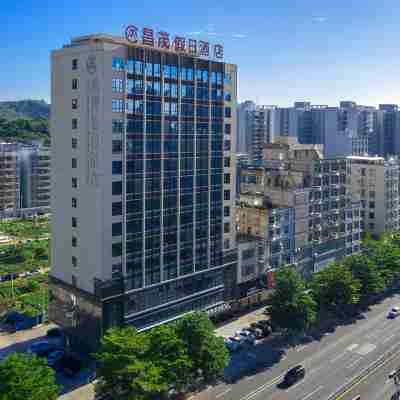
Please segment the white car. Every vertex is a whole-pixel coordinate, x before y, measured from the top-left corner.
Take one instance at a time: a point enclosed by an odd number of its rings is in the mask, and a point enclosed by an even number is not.
[[[255,335],[251,332],[247,330],[242,330],[239,334],[240,336],[244,338],[244,340],[251,344],[255,344],[256,339]]]
[[[396,318],[399,314],[400,316],[400,307],[396,306],[397,307],[394,307],[390,310],[388,314],[388,318],[392,319]]]

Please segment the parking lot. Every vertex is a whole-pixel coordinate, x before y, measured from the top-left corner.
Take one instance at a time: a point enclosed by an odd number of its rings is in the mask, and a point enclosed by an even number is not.
[[[45,341],[51,343],[55,343],[57,348],[62,348],[62,343],[54,338],[48,338],[46,334],[48,330],[57,327],[50,323],[49,325],[43,325],[17,332],[11,333],[2,327],[0,327],[0,361],[13,352],[26,352],[33,344]],[[69,377],[60,371],[56,373],[56,382],[62,386],[61,393],[61,399],[66,400],[92,400],[94,397],[93,385],[87,384],[93,379],[94,363],[90,360],[84,359],[82,367],[76,375]]]

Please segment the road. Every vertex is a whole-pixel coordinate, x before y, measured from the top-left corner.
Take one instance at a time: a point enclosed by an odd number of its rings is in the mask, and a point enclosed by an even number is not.
[[[400,318],[389,321],[386,317],[389,308],[396,304],[400,304],[400,295],[395,295],[370,308],[372,309],[362,317],[344,326],[338,327],[334,332],[311,342],[286,350],[264,343],[235,356],[233,362],[240,366],[240,360],[253,357],[254,363],[249,371],[241,371],[241,375],[232,381],[217,385],[193,397],[197,400],[259,400],[263,399],[274,400],[342,400],[352,399],[359,394],[357,388],[369,394],[371,385],[379,395],[365,395],[367,399],[389,399],[394,388],[393,383],[386,382],[388,373],[392,369],[398,367],[400,348]],[[280,389],[278,385],[287,369],[301,362],[306,368],[306,378],[288,389]],[[357,381],[360,374],[372,368],[378,360],[382,362],[389,356],[394,358],[380,366],[362,381],[354,389],[339,396],[353,381]],[[274,354],[275,358],[267,359]],[[231,372],[236,369],[231,367]]]

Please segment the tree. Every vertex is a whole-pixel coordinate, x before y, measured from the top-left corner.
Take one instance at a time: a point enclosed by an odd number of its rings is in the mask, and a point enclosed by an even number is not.
[[[316,304],[312,296],[306,290],[304,281],[298,272],[294,269],[289,267],[281,270],[276,274],[276,284],[275,291],[271,299],[271,306],[269,310],[273,324],[281,328],[294,332],[301,332],[308,328],[316,319]]]
[[[111,399],[120,400],[128,400],[132,399],[145,400],[159,398],[168,391],[168,384],[162,375],[161,368],[152,361],[147,359],[149,341],[147,335],[138,333],[136,329],[132,327],[121,329],[112,329],[107,332],[102,339],[98,352],[96,353],[98,381],[96,385],[96,393],[107,394]]]
[[[53,370],[47,366],[47,361],[43,358],[39,358],[33,355],[18,353],[14,353],[0,363],[0,399],[3,400],[54,400],[58,398],[59,392],[59,387],[55,383],[55,375]]]
[[[385,280],[381,272],[378,268],[374,261],[363,254],[358,254],[347,257],[343,264],[349,269],[355,278],[360,281],[361,285],[361,293],[365,296],[372,294],[376,294],[382,292],[385,288]]]
[[[360,299],[360,289],[361,285],[359,281],[355,279],[349,269],[343,265],[334,263],[314,275],[311,281],[311,285],[315,298],[321,307],[329,308],[333,310],[350,305],[353,305],[358,303]]]
[[[192,368],[192,363],[187,353],[187,348],[186,344],[177,334],[173,326],[164,325],[155,328],[148,332],[148,345],[147,358],[160,368],[161,373],[169,387],[173,387],[179,393],[184,391],[190,381]]]
[[[196,377],[202,376],[206,381],[215,379],[223,375],[224,370],[227,366],[229,362],[229,353],[222,339],[217,339],[214,332],[214,326],[206,314],[201,312],[196,312],[182,318],[176,324],[176,331],[178,336],[186,343],[188,350],[188,354],[193,364],[193,375]],[[213,351],[209,351],[212,347]]]

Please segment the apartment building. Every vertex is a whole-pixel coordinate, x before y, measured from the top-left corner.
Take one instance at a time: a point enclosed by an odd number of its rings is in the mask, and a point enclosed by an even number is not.
[[[79,37],[52,54],[52,108],[51,112],[53,209],[52,271],[50,275],[51,301],[49,308],[50,319],[64,327],[80,340],[89,339],[93,345],[107,327],[131,324],[142,330],[179,317],[192,310],[206,310],[210,312],[232,297],[235,288],[237,254],[234,228],[235,170],[235,153],[231,152],[231,144],[236,143],[237,66],[221,61],[221,46],[213,46],[205,42],[176,38],[172,44],[165,35],[149,42],[150,30],[139,42],[136,27],[129,27],[125,38],[102,34]],[[208,49],[214,53],[214,58],[205,56]]]
[[[20,168],[18,160],[18,144],[14,143],[0,143],[0,211],[3,211],[11,209],[16,209],[20,207]]]
[[[374,237],[379,237],[382,233],[399,229],[399,174],[400,172],[398,160],[393,158],[386,160],[382,157],[367,157],[353,156],[348,158],[351,164],[351,181],[349,186],[353,200],[361,202],[361,215],[363,222],[365,231],[371,233]]]
[[[50,207],[51,187],[51,149],[39,142],[34,142],[30,145],[20,145],[19,150],[20,176],[21,198],[21,208],[46,208]]]

